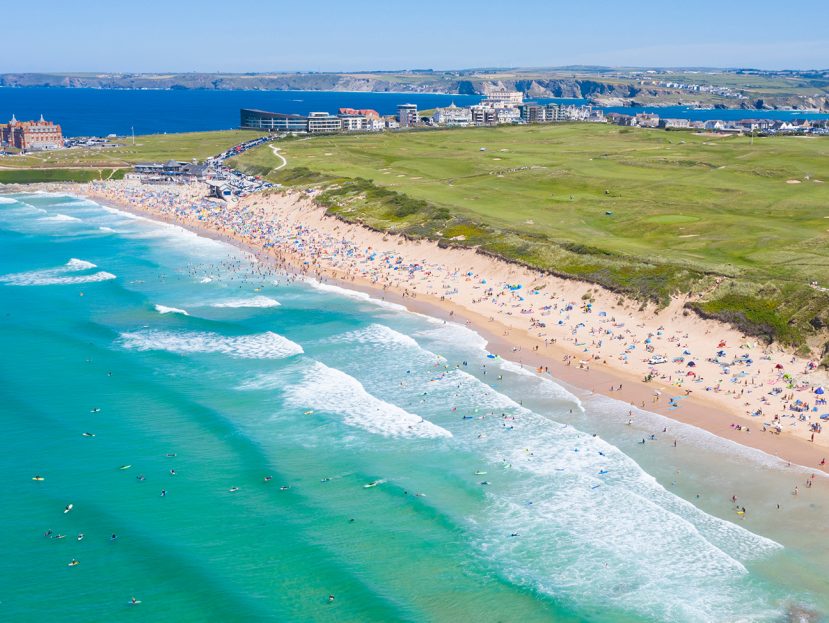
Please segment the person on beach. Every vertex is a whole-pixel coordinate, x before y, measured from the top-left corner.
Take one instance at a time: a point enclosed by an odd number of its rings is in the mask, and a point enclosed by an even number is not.
[[[439,249],[386,234],[375,234],[329,218],[304,195],[283,191],[253,194],[236,202],[209,199],[204,185],[197,183],[165,186],[110,180],[91,182],[87,187],[90,195],[171,222],[179,223],[261,252],[278,270],[292,270],[298,278],[314,276],[322,283],[333,277],[371,286],[387,294],[398,292],[407,300],[423,297],[443,304],[451,320],[465,309],[502,325],[505,335],[519,336],[513,347],[538,352],[541,343],[563,349],[551,355],[568,367],[588,371],[592,362],[602,362],[661,384],[660,391],[689,398],[688,409],[698,404],[696,397],[700,391],[724,411],[745,418],[778,418],[756,426],[773,434],[762,438],[772,440],[781,434],[826,446],[813,406],[819,404],[815,388],[829,384],[825,372],[808,361],[789,355],[783,359],[746,337],[704,324],[694,325],[673,310],[670,325],[659,312],[629,310],[624,299],[571,282],[564,282],[529,269],[477,256],[470,262],[467,250]],[[623,383],[611,383],[604,392],[622,392]],[[662,364],[647,363],[656,354],[663,355]],[[674,397],[666,408],[673,410],[681,406]],[[583,362],[571,362],[578,353]],[[242,286],[245,277],[235,280]]]

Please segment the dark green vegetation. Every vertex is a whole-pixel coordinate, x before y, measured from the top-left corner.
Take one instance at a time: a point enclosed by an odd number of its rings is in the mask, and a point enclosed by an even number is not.
[[[751,334],[802,346],[807,340],[818,349],[829,318],[829,295],[810,286],[811,280],[829,286],[829,186],[829,139],[793,137],[760,138],[714,136],[580,124],[318,137],[280,144],[289,166],[267,176],[286,185],[320,188],[318,198],[333,214],[379,229],[438,240],[442,244],[473,247],[559,275],[583,279],[638,298],[665,304],[673,294],[692,294],[692,306],[701,313],[727,320]],[[279,163],[267,146],[239,157],[238,167],[263,175]]]
[[[82,183],[102,179],[122,179],[125,173],[124,169],[95,169],[85,168],[83,169],[12,169],[0,170],[0,184],[20,184],[54,182],[77,182]]]

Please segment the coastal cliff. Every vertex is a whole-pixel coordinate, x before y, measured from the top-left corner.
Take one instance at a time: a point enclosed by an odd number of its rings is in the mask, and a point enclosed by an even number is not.
[[[698,85],[679,81],[705,80],[699,75],[661,74],[644,79],[642,72],[549,69],[545,70],[490,70],[327,73],[254,73],[232,74],[194,73],[0,73],[0,87],[32,87],[171,90],[182,89],[282,91],[287,90],[357,92],[443,93],[450,94],[483,95],[500,89],[521,91],[528,98],[571,98],[586,99],[597,105],[633,105],[668,106],[680,104],[722,108],[829,110],[829,80],[800,76],[782,76],[777,79],[793,88],[791,92],[778,88],[773,94],[754,89],[740,73],[726,72],[715,75],[728,77],[733,84],[729,93],[701,91]],[[807,84],[813,91],[808,97],[795,91]]]

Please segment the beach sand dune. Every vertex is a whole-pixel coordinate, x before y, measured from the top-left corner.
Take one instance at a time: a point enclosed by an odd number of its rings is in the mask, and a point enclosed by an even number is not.
[[[763,344],[720,322],[705,320],[685,310],[686,298],[678,297],[663,309],[646,306],[586,283],[558,278],[476,253],[469,249],[443,249],[429,241],[411,241],[389,234],[385,235],[329,216],[305,194],[281,191],[249,196],[236,203],[206,200],[206,188],[201,184],[156,187],[125,181],[107,181],[73,189],[98,201],[187,227],[198,233],[237,243],[285,270],[359,290],[433,316],[470,325],[488,340],[488,350],[527,368],[696,426],[789,460],[818,469],[829,444],[829,435],[823,436],[821,415],[829,413],[822,387],[829,389],[829,378],[816,364],[776,346]]]

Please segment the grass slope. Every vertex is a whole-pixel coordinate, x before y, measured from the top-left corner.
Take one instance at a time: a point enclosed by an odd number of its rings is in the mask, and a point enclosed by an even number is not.
[[[0,170],[0,184],[20,184],[54,182],[77,182],[82,183],[102,179],[122,179],[125,173],[124,169],[95,169],[87,168],[85,169],[14,169]]]
[[[731,321],[751,333],[800,345],[829,326],[829,296],[808,286],[813,279],[829,285],[829,143],[821,138],[784,137],[768,138],[726,137],[582,124],[554,125],[359,135],[323,136],[281,143],[289,167],[272,173],[277,162],[269,148],[255,150],[238,158],[238,166],[287,185],[322,187],[321,201],[340,216],[380,229],[441,240],[445,244],[468,245],[558,274],[589,280],[618,291],[662,302],[677,291],[699,294],[698,311]]]
[[[226,131],[147,135],[136,136],[134,146],[131,137],[120,137],[111,141],[114,146],[102,148],[76,148],[46,152],[33,153],[22,156],[12,156],[0,157],[0,168],[8,168],[113,167],[128,167],[136,162],[153,161],[204,159],[257,135],[255,131],[232,130]]]

